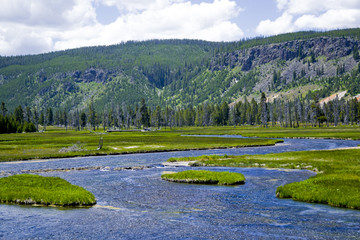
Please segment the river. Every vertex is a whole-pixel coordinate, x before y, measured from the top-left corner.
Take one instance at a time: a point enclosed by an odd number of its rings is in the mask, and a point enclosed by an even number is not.
[[[304,203],[286,199],[275,198],[275,190],[280,185],[309,178],[314,172],[302,170],[273,170],[257,168],[211,168],[212,170],[242,172],[246,178],[246,184],[233,187],[208,185],[196,185],[172,183],[160,179],[161,171],[181,171],[187,167],[164,167],[161,163],[174,156],[194,156],[206,154],[226,154],[231,155],[260,154],[290,151],[328,149],[357,146],[360,141],[334,140],[286,139],[284,143],[267,147],[171,152],[78,158],[59,159],[4,163],[0,163],[0,171],[3,175],[17,173],[22,170],[67,168],[100,166],[110,171],[96,170],[40,173],[44,176],[59,176],[74,184],[81,186],[94,193],[98,202],[94,208],[70,209],[43,207],[35,207],[12,205],[0,205],[0,239],[360,239],[360,211],[330,207],[326,205]],[[150,167],[143,170],[131,170],[113,171],[118,167],[128,167],[141,165]]]

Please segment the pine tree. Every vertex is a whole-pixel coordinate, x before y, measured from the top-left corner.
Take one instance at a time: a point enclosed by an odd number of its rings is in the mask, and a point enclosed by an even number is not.
[[[7,113],[8,110],[7,109],[4,102],[2,102],[1,105],[2,116],[5,117]]]
[[[261,119],[261,124],[262,126],[267,128],[268,122],[268,111],[267,106],[265,93],[263,92],[262,91],[260,102]]]
[[[32,116],[32,112],[30,107],[28,105],[25,109],[25,121],[29,123],[30,123],[33,117]]]
[[[91,126],[94,132],[96,129],[95,130],[96,125],[96,112],[94,106],[93,100],[92,100],[89,106],[89,121]]]
[[[67,132],[68,122],[68,115],[66,110],[64,108],[63,113],[63,122],[66,129]]]
[[[103,118],[103,129],[104,133],[106,130],[108,119],[108,114],[106,109],[104,107]]]
[[[85,112],[82,112],[80,116],[80,121],[81,127],[83,130],[86,126],[87,122],[87,116]]]
[[[333,109],[334,123],[335,128],[338,124],[339,120],[340,109],[339,108],[339,101],[338,96],[337,94],[333,102]]]
[[[48,125],[53,125],[54,121],[53,111],[51,107],[50,106],[47,110],[47,115],[46,113],[47,117],[47,121]]]
[[[144,126],[142,127],[149,127],[150,125],[150,118],[147,106],[146,105],[144,97],[141,101],[141,105],[139,111],[141,115],[140,119],[140,123]]]
[[[39,114],[36,107],[34,107],[33,110],[33,121],[35,125],[36,129],[36,131],[39,131],[38,125],[39,123]]]
[[[225,101],[224,101],[221,106],[221,110],[220,108],[221,114],[220,112],[221,116],[221,123],[222,125],[226,125],[228,124],[229,116],[229,107],[227,102]]]
[[[355,45],[353,49],[353,57],[355,61],[359,60],[360,56],[359,55],[359,50],[357,45]]]
[[[24,113],[22,107],[19,105],[15,110],[14,112],[15,120],[21,124],[23,123],[24,119]]]

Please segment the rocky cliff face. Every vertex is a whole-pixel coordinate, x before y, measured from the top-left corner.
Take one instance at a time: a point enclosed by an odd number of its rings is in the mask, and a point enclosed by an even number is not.
[[[327,77],[335,76],[341,72],[348,72],[355,68],[357,62],[352,56],[354,47],[360,45],[360,41],[356,39],[347,37],[339,37],[335,38],[325,37],[321,37],[308,40],[297,40],[276,44],[272,44],[238,50],[230,53],[222,54],[218,54],[211,62],[211,71],[219,71],[230,68],[240,67],[243,72],[248,72],[254,70],[259,71],[260,80],[253,90],[264,91],[269,91],[271,87],[274,71],[280,72],[280,76],[283,82],[287,84],[298,78],[308,78],[312,79],[318,76]]]
[[[277,44],[273,44],[235,51],[224,55],[225,60],[223,66],[217,65],[213,58],[211,69],[218,70],[228,66],[232,68],[236,66],[242,66],[242,71],[248,71],[258,66],[277,60],[290,61],[296,59],[303,59],[312,55],[316,57],[324,56],[327,61],[344,57],[345,57],[351,54],[355,45],[360,45],[360,41],[352,38],[335,38],[323,37],[307,40],[298,40]]]

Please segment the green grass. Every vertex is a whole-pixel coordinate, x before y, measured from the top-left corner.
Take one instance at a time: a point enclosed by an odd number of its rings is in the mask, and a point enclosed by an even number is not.
[[[357,175],[344,175],[344,176],[336,174],[330,175],[325,175],[323,174],[316,177],[313,177],[305,181],[293,183],[278,187],[276,193],[279,198],[291,198],[295,200],[316,203],[328,204],[332,206],[349,208],[360,209],[360,177]]]
[[[88,191],[81,187],[73,185],[66,181],[58,177],[44,177],[36,175],[26,174],[22,174],[20,175],[16,175],[4,178],[0,178],[0,203],[7,203],[24,204],[39,205],[62,206],[90,206],[95,204],[96,202],[94,195]]]
[[[340,139],[347,139],[360,140],[360,126],[356,125],[342,126],[340,125],[336,127],[331,126],[329,127],[306,127],[302,126],[298,128],[285,128],[275,127],[263,128],[259,126],[247,126],[233,127],[229,126],[219,127],[195,127],[181,128],[182,131],[186,131],[188,134],[213,135],[223,135],[227,134],[232,135],[241,135],[247,137],[275,138],[317,138]]]
[[[312,177],[305,181],[288,184],[284,186],[280,186],[276,192],[277,196],[281,198],[291,198],[295,200],[307,202],[328,204],[332,206],[360,209],[360,149],[348,149],[346,150],[303,151],[301,152],[291,152],[274,154],[256,155],[230,156],[204,156],[189,158],[182,158],[170,159],[170,161],[196,161],[192,166],[214,166],[237,167],[255,167],[274,168],[305,169],[312,170],[318,172],[317,176]]]
[[[171,131],[167,130],[150,132],[116,132],[101,135],[103,138],[103,148],[97,151],[100,135],[87,131],[80,131],[80,132],[55,128],[48,128],[48,132],[42,133],[6,134],[0,134],[0,161],[8,161],[47,158],[56,158],[82,156],[137,153],[166,151],[187,150],[241,147],[273,145],[282,140],[260,139],[215,138],[184,136],[180,136],[189,133],[185,130],[175,130]],[[68,149],[76,144],[78,151],[63,152],[62,149]]]
[[[100,135],[87,131],[76,131],[70,130],[66,131],[62,128],[47,127],[47,132],[43,133],[5,134],[0,134],[0,161],[28,160],[28,159],[51,158],[120,154],[153,152],[166,151],[189,150],[222,148],[241,147],[272,145],[283,140],[261,139],[242,139],[181,136],[182,135],[220,135],[227,134],[240,135],[252,137],[271,138],[327,138],[350,139],[360,139],[360,127],[354,126],[343,127],[315,128],[305,128],[301,127],[296,129],[288,128],[265,128],[250,126],[234,127],[227,126],[223,127],[195,127],[164,129],[160,131],[148,132],[115,132],[102,135],[104,140],[103,148],[97,151]],[[61,149],[67,149],[77,144],[79,151],[61,152]]]
[[[164,174],[160,177],[165,180],[170,181],[184,183],[207,184],[229,185],[244,184],[245,182],[245,177],[241,173],[225,172],[218,172],[202,170],[190,170],[186,171],[181,171],[183,172]]]

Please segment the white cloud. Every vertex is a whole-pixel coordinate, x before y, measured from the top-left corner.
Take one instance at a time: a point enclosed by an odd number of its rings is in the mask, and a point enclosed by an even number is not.
[[[295,26],[300,29],[304,29],[310,26],[316,29],[327,29],[325,30],[343,28],[344,26],[352,28],[359,27],[360,25],[360,9],[341,9],[339,10],[330,10],[323,14],[319,16],[309,15],[304,15],[298,18],[294,23]]]
[[[230,41],[237,40],[243,37],[243,31],[231,20],[238,15],[241,10],[233,0],[215,0],[211,3],[193,4],[189,1],[179,0],[66,0],[62,1],[52,0],[29,0],[25,1],[17,0],[8,1],[0,0],[3,6],[0,10],[0,55],[13,55],[35,53],[66,49],[84,46],[107,45],[129,40],[137,40],[179,38],[187,38],[220,41]],[[106,25],[99,23],[96,19],[96,7],[100,5],[115,6],[119,9],[119,15],[116,21]]]
[[[265,20],[260,22],[256,29],[257,32],[263,35],[271,35],[278,34],[286,32],[289,32],[294,30],[294,26],[293,28],[292,23],[293,18],[292,15],[290,15],[286,13],[285,13],[280,17],[278,18],[274,21],[269,20]]]
[[[48,1],[42,0],[33,0],[29,1],[17,0],[13,0],[9,1],[5,0],[0,0],[0,21],[2,22],[21,23],[25,25],[44,26],[55,26],[67,24],[69,22],[63,17],[63,13],[70,11],[75,4],[74,0],[55,1],[53,0]]]
[[[76,27],[96,24],[96,13],[95,9],[91,0],[75,0],[75,4],[73,4],[71,9],[62,13],[62,15],[66,21],[70,23],[72,27]]]
[[[260,22],[256,30],[257,34],[269,35],[304,30],[326,30],[342,28],[347,28],[360,27],[360,19],[359,15],[360,11],[360,0],[324,0],[320,1],[308,0],[277,0],[277,7],[282,15],[274,20],[268,19]]]
[[[153,8],[145,10],[139,13],[131,13],[120,17],[114,22],[108,25],[95,24],[94,26],[86,27],[67,32],[62,35],[62,41],[57,42],[54,47],[57,50],[88,45],[114,44],[123,41],[134,40],[188,38],[195,39],[202,39],[216,41],[228,41],[240,39],[243,35],[242,30],[235,24],[229,20],[239,14],[235,3],[227,0],[217,0],[212,3],[191,4],[190,2],[176,3],[171,4],[164,8]]]
[[[131,12],[138,12],[143,10],[147,10],[162,9],[169,6],[174,3],[183,2],[185,1],[183,0],[97,0],[97,3],[99,3],[103,4],[107,6],[116,6],[120,11],[124,11],[125,10]]]

